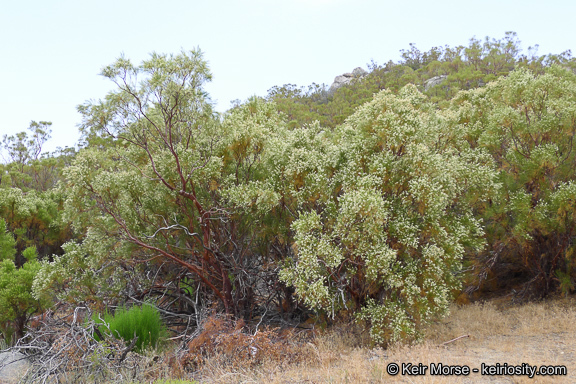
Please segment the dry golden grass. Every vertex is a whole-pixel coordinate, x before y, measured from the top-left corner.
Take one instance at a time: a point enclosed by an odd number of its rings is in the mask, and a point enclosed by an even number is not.
[[[497,308],[495,304],[473,305],[454,307],[450,316],[429,327],[424,340],[416,345],[397,345],[386,350],[361,347],[365,340],[358,339],[364,337],[345,328],[335,329],[302,346],[303,350],[310,358],[305,362],[280,366],[277,362],[269,361],[255,367],[236,367],[232,369],[219,365],[217,361],[207,361],[197,378],[206,383],[397,383],[576,383],[576,300],[562,300]],[[402,375],[390,376],[387,372],[387,366],[392,363],[400,364],[405,363],[430,365],[435,364],[467,366],[480,369],[481,364],[493,365],[498,364],[519,365],[526,363],[533,366],[550,365],[566,365],[568,376],[538,377],[531,379],[526,376],[489,376],[471,372],[469,376],[441,376],[428,374],[419,376]],[[443,345],[443,343],[464,335],[468,336]]]

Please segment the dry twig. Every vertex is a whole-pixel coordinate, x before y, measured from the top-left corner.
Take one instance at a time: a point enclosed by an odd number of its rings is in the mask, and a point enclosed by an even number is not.
[[[467,338],[471,336],[469,335],[463,335],[461,336],[460,336],[448,341],[441,344],[438,346],[443,346],[458,340],[463,338]]]

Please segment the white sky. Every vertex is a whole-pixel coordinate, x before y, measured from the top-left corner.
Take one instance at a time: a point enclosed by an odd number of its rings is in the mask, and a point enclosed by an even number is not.
[[[225,111],[234,99],[244,100],[252,95],[264,96],[270,87],[290,83],[301,86],[314,83],[330,85],[335,77],[358,66],[365,67],[372,59],[381,64],[400,59],[400,49],[408,49],[411,41],[423,52],[434,46],[467,45],[470,38],[503,38],[505,30],[517,32],[523,48],[540,44],[539,54],[556,53],[576,48],[576,0],[516,0],[451,1],[443,0],[210,0],[106,0],[90,1],[68,0],[0,0],[0,136],[26,130],[31,120],[52,121],[53,137],[45,149],[75,145],[78,139],[77,126],[80,121],[76,106],[90,99],[100,99],[111,89],[113,84],[98,75],[102,67],[111,63],[122,53],[137,64],[151,52],[174,53],[199,47],[203,52],[213,74],[213,80],[206,88],[220,111]]]

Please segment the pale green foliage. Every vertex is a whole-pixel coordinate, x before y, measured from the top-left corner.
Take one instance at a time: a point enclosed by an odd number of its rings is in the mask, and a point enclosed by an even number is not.
[[[557,66],[552,66],[538,76],[525,69],[517,70],[482,89],[460,93],[452,102],[456,118],[466,135],[471,146],[486,148],[494,158],[504,187],[501,195],[481,210],[488,224],[487,228],[488,250],[480,258],[497,256],[500,261],[507,263],[507,270],[532,281],[538,295],[545,295],[556,285],[569,286],[570,281],[566,282],[566,276],[576,277],[573,239],[576,232],[576,222],[573,211],[576,149],[576,74]],[[563,278],[558,278],[558,269]]]
[[[31,121],[28,132],[20,132],[12,136],[4,135],[0,144],[0,188],[14,187],[26,190],[46,191],[54,187],[61,175],[60,172],[66,159],[74,150],[69,148],[59,149],[51,154],[45,153],[41,154],[43,145],[51,136],[50,122],[39,122]]]
[[[254,98],[244,105],[233,109],[225,118],[220,130],[221,140],[220,145],[224,166],[220,184],[222,196],[237,207],[259,215],[267,213],[278,204],[280,197],[271,184],[269,178],[268,170],[262,162],[262,156],[266,156],[270,148],[272,137],[279,137],[285,129],[284,124],[272,103],[266,103],[260,99]]]
[[[371,334],[375,342],[382,343],[416,336],[423,325],[447,311],[451,298],[451,291],[459,287],[458,271],[466,248],[479,249],[483,246],[483,225],[473,214],[473,205],[490,197],[498,188],[491,158],[482,150],[470,148],[451,122],[426,104],[426,98],[412,86],[407,86],[396,96],[386,90],[378,94],[332,133],[329,144],[318,145],[310,139],[307,158],[291,158],[285,168],[314,169],[314,175],[307,174],[303,189],[319,194],[313,207],[300,198],[300,216],[291,226],[295,233],[296,256],[291,264],[281,271],[281,278],[296,288],[296,292],[307,305],[333,313],[350,306],[360,313],[360,317],[372,323]]]
[[[252,237],[256,220],[246,220],[243,209],[254,215],[267,213],[280,199],[261,175],[260,156],[270,135],[274,134],[279,121],[275,109],[258,101],[230,113],[223,124],[216,116],[202,87],[211,78],[200,51],[191,51],[169,56],[154,54],[137,67],[124,57],[101,72],[118,86],[102,101],[88,103],[78,108],[84,116],[82,128],[87,145],[64,172],[68,183],[61,185],[66,197],[64,216],[84,238],[81,244],[66,244],[66,254],[43,267],[35,291],[40,296],[48,287],[63,288],[61,295],[72,298],[95,300],[113,297],[120,292],[121,282],[130,289],[143,290],[145,284],[164,284],[171,279],[191,278],[202,294],[220,302],[228,313],[236,315],[251,308],[247,303],[240,309],[237,302],[251,300],[257,266],[253,249],[245,249],[254,243]],[[147,274],[151,279],[144,283],[138,271],[164,268],[160,272]]]
[[[15,235],[18,249],[23,249],[34,245],[42,257],[57,250],[60,244],[64,242],[68,233],[66,224],[60,220],[60,205],[62,201],[62,195],[53,190],[42,192],[31,190],[26,192],[18,188],[0,188],[0,217],[5,219],[9,228]]]
[[[397,92],[382,91],[339,126],[330,130],[315,122],[298,128],[286,123],[274,104],[255,98],[235,107],[220,120],[214,116],[201,86],[210,76],[199,51],[172,56],[154,54],[138,67],[122,58],[102,72],[118,86],[104,101],[82,105],[84,137],[88,144],[65,171],[67,182],[60,188],[66,199],[64,216],[83,237],[82,243],[68,242],[65,255],[45,264],[34,285],[36,297],[58,291],[61,298],[95,299],[120,294],[126,271],[136,265],[152,266],[155,261],[164,263],[217,300],[234,316],[253,309],[259,280],[278,287],[275,272],[281,262],[280,280],[291,286],[304,304],[334,316],[341,310],[350,310],[369,323],[374,341],[380,344],[417,336],[424,325],[447,311],[452,295],[459,290],[464,257],[482,249],[487,238],[494,255],[506,245],[519,255],[528,248],[533,256],[546,254],[546,247],[560,240],[563,248],[552,265],[540,265],[570,290],[575,191],[573,186],[575,99],[574,76],[554,66],[540,77],[522,69],[479,90],[459,93],[448,110],[439,110],[413,84]],[[545,239],[530,250],[535,240]],[[553,273],[560,266],[567,271]]]
[[[69,242],[63,245],[64,254],[60,256],[54,255],[52,263],[47,260],[41,263],[41,269],[34,281],[32,287],[33,296],[39,300],[52,301],[58,300],[76,304],[84,301],[99,302],[103,299],[113,299],[118,297],[119,293],[125,288],[126,280],[126,271],[117,267],[116,262],[129,255],[130,250],[124,245],[120,244],[106,233],[102,233],[97,227],[92,227],[87,232],[84,241],[80,243],[74,242]]]
[[[59,187],[65,198],[63,217],[83,239],[81,243],[72,242],[64,245],[65,254],[44,265],[34,288],[39,297],[47,292],[56,292],[70,300],[100,300],[114,298],[125,284],[130,271],[137,274],[140,260],[161,256],[176,264],[195,269],[188,263],[190,257],[200,255],[205,249],[193,234],[211,231],[203,225],[210,219],[212,198],[208,185],[220,175],[223,160],[211,154],[217,141],[214,129],[216,122],[202,86],[211,77],[200,52],[196,50],[175,55],[154,54],[137,66],[123,57],[102,70],[102,74],[116,84],[117,88],[102,100],[81,105],[78,110],[83,114],[82,132],[87,145],[64,171],[66,182]]]

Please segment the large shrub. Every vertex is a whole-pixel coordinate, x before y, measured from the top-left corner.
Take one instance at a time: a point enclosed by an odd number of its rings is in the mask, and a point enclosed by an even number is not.
[[[371,334],[375,342],[384,343],[417,336],[420,329],[435,317],[446,313],[454,291],[459,289],[463,255],[467,249],[480,250],[483,245],[482,221],[474,216],[474,206],[488,199],[499,186],[496,182],[492,159],[485,150],[470,147],[461,131],[434,109],[414,86],[406,86],[397,97],[387,90],[378,94],[332,133],[321,132],[306,141],[307,132],[298,132],[292,142],[284,139],[285,165],[278,171],[292,188],[291,197],[297,201],[298,218],[292,223],[295,255],[281,272],[281,279],[295,287],[297,295],[309,306],[333,314],[347,307],[371,324]]]
[[[498,198],[486,201],[480,213],[484,216],[489,247],[476,261],[481,270],[493,266],[492,271],[502,287],[511,284],[525,283],[523,288],[533,288],[533,292],[540,297],[560,287],[568,292],[576,278],[575,239],[576,233],[576,171],[576,74],[554,65],[539,76],[525,69],[518,70],[484,88],[461,93],[452,102],[456,118],[470,145],[486,149],[494,159],[503,188]],[[479,276],[487,276],[485,271]]]
[[[88,143],[64,172],[68,183],[61,185],[66,197],[64,216],[82,239],[82,243],[65,244],[65,255],[44,266],[35,288],[38,295],[54,287],[60,296],[73,299],[72,291],[79,292],[78,300],[97,300],[109,294],[121,296],[120,289],[137,290],[123,293],[137,295],[154,285],[173,290],[182,277],[193,280],[203,300],[218,301],[226,312],[233,315],[250,317],[253,306],[253,293],[256,258],[244,246],[250,243],[249,229],[230,219],[234,212],[226,206],[220,192],[222,186],[230,182],[229,169],[238,177],[238,170],[244,168],[243,143],[231,149],[232,157],[228,157],[226,143],[220,122],[213,111],[203,86],[211,77],[201,52],[197,50],[174,55],[153,54],[138,66],[123,57],[103,70],[102,75],[116,84],[116,89],[103,100],[87,103],[79,108],[84,117],[82,128]],[[145,283],[136,268],[146,269],[153,280]],[[129,273],[134,284],[125,284]],[[104,284],[93,284],[94,277]],[[244,183],[249,175],[242,174]]]

